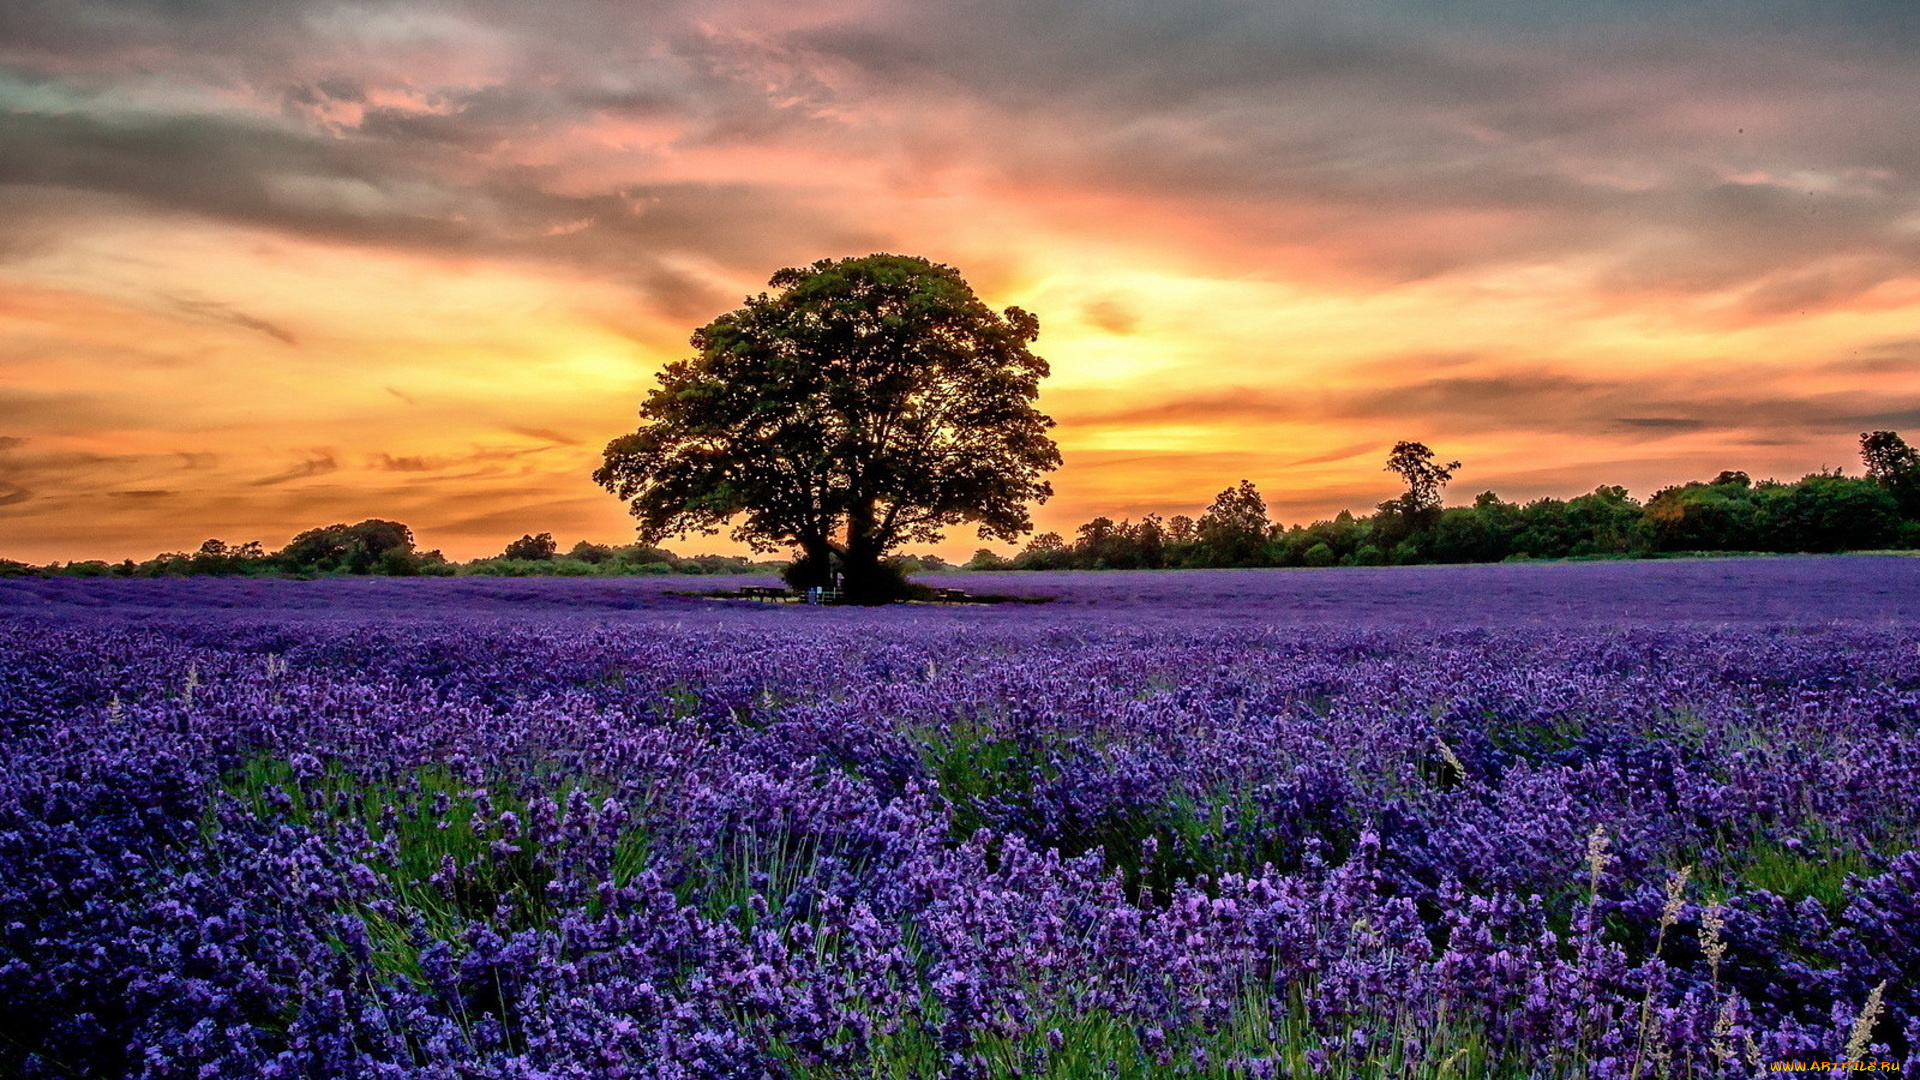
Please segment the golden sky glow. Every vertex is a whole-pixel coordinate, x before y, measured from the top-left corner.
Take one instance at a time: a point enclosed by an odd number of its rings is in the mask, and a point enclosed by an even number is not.
[[[368,517],[396,518],[454,558],[492,554],[523,532],[624,543],[629,520],[588,475],[664,363],[685,355],[687,334],[789,265],[886,250],[954,264],[989,302],[1037,312],[1053,374],[1042,396],[1066,460],[1037,523],[1065,533],[1094,514],[1195,513],[1221,488],[1252,478],[1286,523],[1368,508],[1395,492],[1381,465],[1393,441],[1416,438],[1465,463],[1449,495],[1567,496],[1616,482],[1636,493],[1729,468],[1787,478],[1856,461],[1859,431],[1920,426],[1920,145],[1911,136],[1919,20],[1909,3],[1705,3],[1657,16],[1624,1],[1521,22],[1493,0],[1412,4],[855,3],[316,2],[21,0],[0,16],[0,556],[30,560],[143,557],[217,538],[278,546],[301,528]],[[979,543],[963,528],[940,550],[962,558]],[[738,550],[721,540],[691,539],[681,550]]]

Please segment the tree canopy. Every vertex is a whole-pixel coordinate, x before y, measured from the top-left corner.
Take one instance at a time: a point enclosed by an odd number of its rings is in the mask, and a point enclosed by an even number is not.
[[[1860,449],[1868,477],[1893,495],[1903,512],[1910,516],[1920,516],[1920,455],[1896,432],[1882,430],[1860,435]]]
[[[1265,502],[1251,481],[1242,479],[1237,487],[1226,489],[1218,493],[1195,527],[1196,538],[1223,565],[1235,565],[1258,556],[1266,542],[1270,526]]]
[[[892,589],[880,560],[901,543],[938,541],[948,527],[972,521],[983,539],[1013,540],[1032,528],[1027,506],[1052,494],[1042,476],[1061,462],[1047,431],[1054,423],[1033,406],[1048,365],[1027,348],[1038,336],[1038,319],[1015,306],[997,314],[979,299],[955,269],[915,257],[880,254],[780,270],[762,293],[693,333],[694,357],[669,364],[640,408],[641,427],[610,442],[594,480],[628,502],[644,542],[731,525],[733,536],[758,550],[798,548],[794,584],[826,584],[839,569],[849,600],[884,601]]]
[[[1398,474],[1407,486],[1407,491],[1400,499],[1402,513],[1410,515],[1437,508],[1440,504],[1440,492],[1452,478],[1453,472],[1463,466],[1458,460],[1443,465],[1436,462],[1434,452],[1422,443],[1401,441],[1392,448],[1384,470]]]

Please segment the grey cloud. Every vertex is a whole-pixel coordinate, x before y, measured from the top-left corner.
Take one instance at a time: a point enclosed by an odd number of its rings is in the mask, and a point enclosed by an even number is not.
[[[1676,41],[1661,10],[1602,4],[1568,22],[1565,34],[1536,35],[1516,23],[1511,5],[1461,4],[1476,32],[1431,24],[1410,5],[1160,5],[1161,10],[1067,1],[1009,3],[912,14],[810,38],[811,44],[865,68],[877,82],[996,103],[996,141],[973,148],[1020,180],[1080,182],[1208,207],[1246,244],[1299,246],[1390,281],[1578,253],[1606,253],[1608,287],[1749,291],[1748,315],[1784,314],[1810,296],[1827,305],[1849,299],[1885,280],[1920,273],[1920,244],[1899,223],[1920,205],[1920,147],[1906,136],[1905,105],[1920,89],[1910,62],[1873,45],[1879,32],[1836,18],[1809,17],[1818,30],[1788,44],[1774,21],[1719,4],[1714,35]],[[1847,180],[1838,190],[1792,191],[1794,175],[1810,170]],[[1777,171],[1780,183],[1725,184],[1725,172]],[[1766,133],[1739,133],[1740,117],[1766,122]],[[1709,125],[1715,111],[1727,117],[1724,132]]]
[[[1140,321],[1140,314],[1134,307],[1114,298],[1100,298],[1085,304],[1082,310],[1082,316],[1088,323],[1106,332],[1121,335],[1131,334],[1137,329]]]
[[[398,234],[451,245],[469,234],[450,216],[457,200],[450,196],[436,198],[432,188],[403,190],[370,165],[356,161],[343,148],[282,131],[210,117],[109,118],[72,114],[54,115],[15,112],[0,114],[0,183],[67,187],[138,198],[171,209],[360,241]]]
[[[268,336],[290,346],[298,345],[294,335],[276,324],[251,315],[220,302],[172,297],[170,301],[172,305],[183,312],[227,323]]]
[[[89,392],[43,391],[0,387],[0,425],[49,433],[68,433],[103,430],[139,422],[139,416],[132,403],[109,395]]]
[[[1353,444],[1320,454],[1288,462],[1285,467],[1293,467],[1329,463],[1348,460],[1366,453],[1382,449],[1381,444],[1374,441]]]
[[[432,471],[445,467],[439,460],[420,456],[395,456],[380,452],[374,459],[374,463],[383,471],[406,472],[421,472]]]
[[[489,493],[489,497],[469,501],[469,505],[494,505],[502,508],[452,521],[436,528],[435,533],[465,537],[500,535],[503,541],[511,537],[513,532],[593,513],[605,505],[599,499],[552,499],[549,492],[526,489],[502,489]]]
[[[181,493],[177,491],[164,489],[133,489],[128,490],[105,492],[107,498],[134,500],[147,500],[170,497]]]
[[[645,272],[642,278],[643,287],[663,314],[680,321],[688,321],[710,317],[725,308],[729,299],[725,293],[690,275],[665,266],[657,266]]]
[[[506,429],[514,433],[560,445],[573,446],[580,445],[581,441],[577,438],[562,434],[551,429],[516,426]]]
[[[1706,421],[1690,418],[1662,417],[1624,417],[1615,419],[1613,423],[1629,428],[1647,429],[1669,431],[1684,431],[1697,430],[1708,426]]]
[[[312,457],[281,472],[251,482],[253,486],[271,486],[330,473],[338,469],[338,465],[331,452],[319,452]]]
[[[585,0],[531,6],[499,0],[384,5],[365,17],[393,40],[338,28],[339,10],[311,3],[19,0],[0,14],[0,61],[70,91],[80,106],[0,113],[0,182],[65,186],[146,200],[159,207],[356,243],[562,261],[620,279],[676,320],[711,314],[729,298],[675,267],[674,252],[760,273],[791,251],[849,254],[895,246],[852,207],[813,200],[791,176],[756,185],[678,183],[583,192],[543,169],[500,165],[493,151],[608,116],[673,120],[684,146],[822,140],[819,148],[902,163],[957,161],[1011,184],[1093,186],[1177,203],[1249,248],[1296,250],[1387,282],[1581,254],[1609,289],[1730,293],[1745,318],[1767,318],[1845,302],[1885,282],[1920,273],[1920,241],[1897,225],[1920,205],[1920,150],[1904,114],[1920,85],[1903,32],[1920,19],[1906,0],[1847,0],[1817,7],[1778,0],[1713,0],[1680,6],[1617,0],[1552,11],[1495,0],[1357,0],[1255,5],[1238,0],[990,0],[962,5],[887,3],[786,33],[759,8],[727,0],[631,5]],[[101,105],[132,48],[159,50],[178,81],[256,87],[287,110],[282,127],[209,116],[128,116]],[[480,85],[437,86],[405,64],[466,55],[472,36],[498,55]],[[381,105],[377,88],[404,75],[434,100],[430,112]],[[899,126],[856,131],[833,117],[884,101]],[[1791,186],[1807,170],[1846,179],[1809,197]],[[943,134],[917,119],[960,107],[963,129]],[[1727,184],[1726,172],[1778,173],[1774,180]],[[354,122],[322,118],[338,105],[352,106]]]
[[[1619,439],[1658,439],[1700,430],[1801,432],[1813,435],[1842,435],[1864,428],[1920,425],[1920,403],[1907,410],[1875,410],[1885,397],[1868,391],[1832,392],[1802,396],[1732,392],[1705,379],[1654,376],[1631,381],[1605,381],[1541,369],[1421,380],[1398,385],[1336,390],[1315,395],[1242,387],[1157,401],[1153,405],[1107,409],[1070,400],[1055,404],[1055,417],[1080,429],[1112,429],[1161,424],[1234,420],[1244,422],[1340,419],[1357,422],[1417,421],[1449,433],[1486,432],[1574,433]]]
[[[1920,371],[1920,340],[1894,340],[1867,346],[1846,357],[1836,359],[1821,365],[1822,370],[1848,375],[1859,374],[1893,374]]]
[[[676,251],[732,268],[765,273],[770,234],[804,252],[857,252],[882,248],[884,237],[841,217],[846,211],[783,188],[782,184],[671,182],[576,195],[552,193],[540,175],[526,170],[492,170],[461,159],[448,160],[408,140],[292,130],[214,116],[131,116],[0,111],[0,186],[58,188],[138,199],[156,208],[360,245],[561,262],[625,281],[675,318],[714,314],[725,301],[714,289],[667,264]],[[284,329],[234,310],[205,306],[199,312],[278,337],[292,338]],[[567,228],[585,220],[591,228]]]
[[[112,490],[125,483],[151,482],[155,474],[169,470],[168,455],[109,455],[78,451],[34,450],[27,439],[15,438],[11,445],[0,445],[0,495],[12,494],[0,504],[22,506],[15,514],[40,515],[58,502],[72,502],[73,493]]]
[[[1913,407],[1903,409],[1862,413],[1840,417],[1840,426],[1850,429],[1884,429],[1920,426],[1920,402]]]

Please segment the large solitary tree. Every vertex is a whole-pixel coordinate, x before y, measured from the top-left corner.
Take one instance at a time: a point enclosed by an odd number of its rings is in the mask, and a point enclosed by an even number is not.
[[[1038,319],[1015,306],[998,314],[982,303],[955,269],[917,257],[878,254],[781,270],[769,280],[775,292],[760,294],[693,333],[694,357],[668,365],[640,409],[641,426],[611,442],[593,479],[629,503],[644,543],[686,533],[714,533],[731,523],[733,536],[758,550],[799,549],[794,584],[825,584],[837,569],[849,601],[884,602],[896,589],[881,560],[902,543],[938,541],[949,526],[974,522],[982,539],[1014,540],[1032,527],[1026,504],[1051,496],[1042,476],[1061,462],[1047,431],[1054,423],[1033,406],[1048,365],[1027,348],[1038,336]]]

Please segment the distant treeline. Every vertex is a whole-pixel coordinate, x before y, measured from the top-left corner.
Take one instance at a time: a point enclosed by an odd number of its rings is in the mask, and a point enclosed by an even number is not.
[[[508,544],[502,554],[465,563],[450,562],[437,550],[417,550],[411,528],[397,521],[371,519],[351,525],[337,524],[304,531],[278,551],[267,551],[257,540],[236,545],[209,538],[194,552],[167,552],[140,563],[130,559],[116,563],[97,560],[38,566],[0,558],[0,576],[148,577],[218,575],[328,576],[333,575],[423,576],[483,575],[502,576],[580,576],[775,573],[781,563],[758,563],[736,556],[702,555],[687,558],[666,550],[642,545],[611,546],[581,542],[562,555],[550,533],[530,534]]]
[[[1441,508],[1438,496],[1453,467],[1434,466],[1424,446],[1402,443],[1387,466],[1409,480],[1409,491],[1362,517],[1345,511],[1332,519],[1288,527],[1270,523],[1263,498],[1248,480],[1220,493],[1201,517],[1148,515],[1136,521],[1098,517],[1080,526],[1074,539],[1043,533],[1011,560],[982,548],[966,566],[975,570],[1143,569],[1208,567],[1378,565],[1574,558],[1643,557],[1692,552],[1831,552],[1920,547],[1920,457],[1893,431],[1861,435],[1865,477],[1818,471],[1794,482],[1757,481],[1740,471],[1662,489],[1642,504],[1616,485],[1570,499],[1544,498],[1521,504],[1484,492],[1469,506]]]
[[[1097,517],[1079,527],[1073,540],[1051,532],[1039,535],[1012,559],[983,548],[963,568],[974,571],[1295,566],[1306,567],[1486,562],[1531,559],[1643,557],[1696,552],[1818,553],[1920,547],[1920,456],[1892,431],[1862,434],[1863,477],[1823,470],[1793,482],[1757,481],[1738,471],[1662,489],[1642,504],[1619,486],[1603,486],[1579,497],[1515,503],[1483,491],[1470,506],[1442,507],[1439,496],[1459,462],[1440,465],[1420,443],[1399,443],[1386,467],[1404,479],[1408,490],[1362,517],[1344,511],[1331,520],[1287,527],[1270,522],[1264,499],[1250,480],[1221,492],[1200,517],[1146,515],[1137,521]],[[718,555],[683,556],[643,544],[612,546],[581,541],[562,554],[550,532],[524,535],[495,556],[455,564],[436,550],[417,550],[411,529],[396,521],[373,519],[307,530],[278,551],[209,539],[195,552],[166,552],[143,562],[84,561],[38,566],[0,558],[0,577],[32,575],[149,577],[201,575],[568,576],[777,573],[785,564]],[[901,573],[954,569],[936,555],[914,555],[888,560]]]

